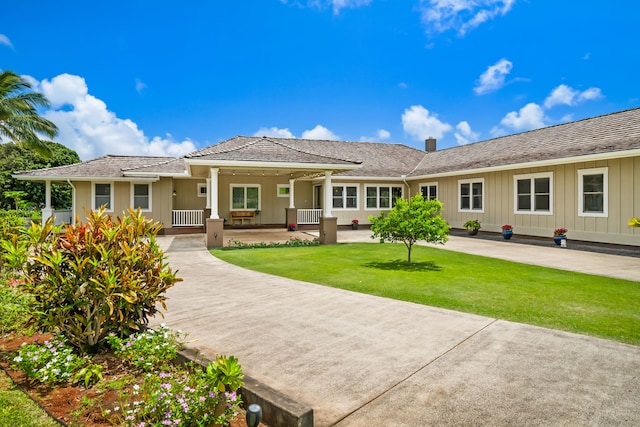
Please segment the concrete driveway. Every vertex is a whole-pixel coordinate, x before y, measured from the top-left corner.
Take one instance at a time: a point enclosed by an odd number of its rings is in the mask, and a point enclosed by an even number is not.
[[[321,426],[538,425],[621,425],[640,426],[640,347],[484,317],[350,292],[250,271],[224,263],[208,254],[201,236],[160,237],[159,242],[166,248],[170,263],[184,280],[169,290],[168,311],[163,319],[152,319],[189,333],[190,346],[197,347],[209,356],[219,353],[232,354],[239,358],[246,374],[314,409],[315,425]]]

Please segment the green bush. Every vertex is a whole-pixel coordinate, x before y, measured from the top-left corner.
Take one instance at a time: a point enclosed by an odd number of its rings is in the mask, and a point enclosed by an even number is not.
[[[84,351],[95,352],[103,345],[106,337],[110,332],[122,337],[141,329],[157,311],[157,304],[161,304],[166,310],[164,293],[179,280],[165,261],[164,255],[154,239],[161,227],[158,223],[144,218],[140,211],[129,210],[128,215],[114,220],[101,210],[89,212],[87,222],[66,226],[63,232],[56,232],[51,219],[44,225],[35,224],[26,232],[30,239],[30,257],[24,268],[25,281],[20,288],[34,297],[34,317],[47,328],[59,330],[71,344]]]
[[[6,279],[0,279],[0,317],[0,337],[10,333],[17,333],[30,335],[36,332],[37,327],[29,324],[31,310],[32,298],[15,288],[17,281],[16,279]]]

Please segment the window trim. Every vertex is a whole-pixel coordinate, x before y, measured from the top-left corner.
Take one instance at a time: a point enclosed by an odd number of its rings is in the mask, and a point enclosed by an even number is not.
[[[91,181],[91,198],[92,210],[96,210],[100,208],[100,206],[96,206],[96,185],[101,184],[105,184],[110,186],[110,199],[109,206],[111,206],[104,211],[107,212],[114,212],[114,182],[102,181]]]
[[[349,211],[360,210],[360,185],[358,184],[355,185],[351,184],[332,183],[331,187],[331,210]],[[343,189],[342,193],[343,202],[343,206],[346,206],[347,196],[346,187],[352,187],[356,188],[356,207],[335,207],[333,202],[334,202],[333,190],[337,187],[341,187]]]
[[[229,197],[229,210],[232,211],[260,210],[261,210],[261,197],[262,195],[261,184],[230,184]],[[233,188],[244,188],[245,190],[244,199],[244,203],[245,207],[241,208],[233,208]],[[247,198],[246,191],[247,188],[258,188],[258,204],[257,208],[250,208],[246,207],[247,201],[246,196]]]
[[[197,183],[197,197],[207,197],[207,191],[208,191],[207,187],[207,183]],[[202,191],[204,188],[204,192]]]
[[[134,203],[135,199],[135,185],[147,185],[148,189],[148,209],[141,208],[141,212],[152,212],[152,184],[148,182],[131,182],[130,189],[130,205],[133,209],[137,209]]]
[[[421,195],[423,194],[422,189],[425,187],[435,187],[436,191],[436,195],[435,199],[438,200],[439,198],[439,188],[437,180],[432,182],[428,182],[420,183],[419,186],[419,191]]]
[[[513,191],[514,197],[514,214],[523,215],[553,215],[554,206],[553,199],[553,172],[551,171],[545,172],[535,173],[514,175],[513,178],[514,187]],[[535,206],[535,178],[549,178],[549,210],[547,211],[533,209]],[[518,210],[518,180],[530,180],[532,190],[530,196],[532,209],[527,211],[527,210]]]
[[[400,198],[404,198],[404,185],[384,184],[365,184],[364,199],[364,210],[374,211],[385,210],[389,210],[393,208],[393,188],[400,188],[401,192]],[[367,207],[367,188],[376,188],[376,207]],[[389,188],[389,207],[380,207],[380,188]]]
[[[458,180],[457,189],[458,208],[458,212],[484,213],[485,201],[485,179],[483,176],[482,178],[462,179]],[[471,208],[467,209],[463,209],[461,205],[461,184],[471,184],[471,186],[476,183],[482,184],[482,195],[481,193],[482,207],[479,209],[472,209],[473,204],[471,199],[470,204]],[[470,197],[474,196],[473,195],[471,190],[471,192]]]
[[[609,191],[608,184],[608,167],[600,167],[602,168],[577,169],[578,179],[578,216],[583,217],[600,217],[604,218],[608,217],[608,195]],[[599,175],[603,174],[603,212],[584,212],[584,176],[593,175]]]
[[[290,185],[288,184],[277,184],[277,194],[276,192],[277,197],[286,197],[286,198],[290,197]],[[281,190],[283,189],[287,189],[286,193],[281,194]]]

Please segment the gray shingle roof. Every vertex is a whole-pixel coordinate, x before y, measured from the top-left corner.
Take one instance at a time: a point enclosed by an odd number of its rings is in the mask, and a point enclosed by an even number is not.
[[[75,164],[43,169],[16,172],[14,175],[22,177],[39,178],[89,178],[121,178],[125,176],[124,171],[136,168],[141,168],[153,164],[163,163],[174,158],[167,157],[106,155],[98,158]]]
[[[640,109],[633,109],[516,134],[434,152],[428,153],[416,168],[408,176],[419,176],[433,174],[463,171],[499,166],[505,166],[540,161],[545,161],[636,149],[640,149]]]

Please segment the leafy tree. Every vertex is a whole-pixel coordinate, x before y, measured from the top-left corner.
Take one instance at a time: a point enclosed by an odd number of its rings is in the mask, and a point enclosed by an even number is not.
[[[38,206],[45,202],[45,184],[40,182],[17,180],[10,175],[17,171],[30,170],[68,165],[81,162],[77,153],[61,144],[51,142],[47,143],[52,155],[47,159],[35,152],[14,144],[0,144],[0,208],[10,209],[14,204],[14,199],[6,194],[7,192],[20,191],[26,192],[28,194],[20,199],[24,202]],[[70,185],[53,183],[51,192],[52,204],[54,208],[65,208],[71,206],[72,198]]]
[[[24,79],[12,71],[7,70],[0,73],[0,137],[14,143],[33,150],[46,157],[51,154],[45,140],[40,140],[40,135],[54,138],[58,131],[57,126],[52,122],[40,116],[37,111],[37,107],[49,107],[49,102],[44,95],[32,91],[31,85]]]
[[[397,199],[394,207],[386,213],[382,212],[379,217],[369,217],[373,234],[372,238],[380,238],[381,242],[387,241],[394,242],[403,242],[408,250],[407,262],[411,264],[411,255],[412,247],[417,241],[424,240],[430,243],[444,244],[448,239],[448,233],[451,228],[443,218],[440,213],[443,206],[439,200],[426,200],[419,194],[409,200]]]

